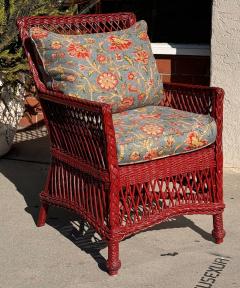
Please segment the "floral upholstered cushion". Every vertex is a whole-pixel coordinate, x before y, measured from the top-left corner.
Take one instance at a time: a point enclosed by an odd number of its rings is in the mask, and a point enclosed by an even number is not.
[[[49,77],[46,86],[50,89],[57,90],[69,95],[96,101],[105,102],[111,104],[113,112],[117,112],[149,105],[158,105],[162,98],[162,82],[156,66],[156,62],[153,56],[149,39],[147,33],[147,25],[145,21],[139,21],[127,29],[113,32],[78,35],[66,35],[50,32],[37,27],[31,28],[30,33],[32,40],[35,44],[45,70]]]
[[[113,114],[113,120],[117,144],[118,161],[120,165],[147,161],[172,155],[183,153],[202,148],[214,142],[216,137],[216,125],[214,119],[207,115],[197,114],[160,106],[148,106]]]

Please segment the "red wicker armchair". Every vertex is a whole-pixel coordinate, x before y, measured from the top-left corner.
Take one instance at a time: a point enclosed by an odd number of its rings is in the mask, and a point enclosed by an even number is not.
[[[119,242],[130,235],[136,233],[171,217],[186,214],[206,214],[213,215],[213,233],[216,243],[222,243],[224,236],[222,213],[224,209],[222,183],[222,168],[223,164],[222,145],[223,99],[224,93],[222,89],[178,84],[164,84],[164,98],[160,105],[201,114],[209,114],[215,119],[217,127],[217,135],[215,143],[195,151],[145,162],[122,166],[118,163],[115,134],[110,105],[71,97],[61,93],[48,90],[39,77],[37,62],[34,56],[29,38],[29,29],[33,26],[37,26],[60,33],[68,33],[83,28],[86,33],[104,32],[118,30],[130,27],[136,20],[132,12],[100,15],[83,15],[71,17],[26,17],[18,20],[18,25],[22,41],[38,91],[38,95],[42,106],[51,142],[51,148],[52,160],[44,190],[40,195],[41,205],[38,221],[38,226],[44,225],[46,220],[48,207],[54,205],[69,209],[88,221],[102,237],[108,241],[108,256],[107,265],[110,276],[117,273],[121,265],[119,258]]]

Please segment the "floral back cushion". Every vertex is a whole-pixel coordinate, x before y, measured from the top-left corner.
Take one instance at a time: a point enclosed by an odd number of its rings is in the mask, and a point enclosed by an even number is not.
[[[162,86],[161,77],[158,72],[147,33],[147,23],[143,20],[136,23],[127,29],[113,32],[78,35],[65,35],[47,31],[38,27],[31,28],[30,33],[32,40],[35,44],[45,70],[49,77],[45,84],[50,89],[60,91],[68,95],[111,104],[113,112],[118,112],[139,107],[150,105],[158,105],[162,98]]]

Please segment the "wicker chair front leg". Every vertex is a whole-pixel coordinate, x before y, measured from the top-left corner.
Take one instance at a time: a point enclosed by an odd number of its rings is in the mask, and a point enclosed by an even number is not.
[[[121,262],[119,258],[119,241],[117,240],[110,240],[108,243],[108,254],[107,267],[109,275],[113,276],[116,275],[117,275],[118,271],[119,270],[121,266]]]
[[[110,276],[117,275],[118,271],[121,266],[121,262],[119,258],[119,236],[117,232],[116,232],[119,226],[119,214],[120,210],[119,205],[120,201],[119,197],[120,185],[120,176],[119,171],[117,154],[116,145],[115,131],[113,126],[112,115],[109,109],[107,107],[103,109],[104,121],[104,129],[106,137],[107,149],[107,161],[109,164],[110,187],[109,212],[109,226],[111,233],[110,239],[108,241],[108,252],[107,269]]]
[[[58,189],[57,195],[62,194],[59,204],[71,209],[79,214],[84,218],[98,231],[100,235],[108,241],[108,256],[107,267],[110,275],[115,275],[120,267],[119,252],[119,237],[117,232],[119,225],[119,202],[120,180],[117,156],[115,133],[113,125],[111,108],[109,105],[86,100],[73,98],[56,92],[56,96],[46,92],[39,95],[49,133],[51,143],[52,161],[43,197],[49,194],[49,189],[51,195],[55,195]],[[44,225],[46,219],[47,209],[46,205],[42,204],[39,215],[38,227]],[[102,197],[107,194],[102,203],[100,199],[94,198],[99,188],[103,192]],[[74,172],[75,177],[83,177],[74,184],[71,176]],[[63,195],[69,192],[69,186],[71,190],[75,187],[73,192],[66,197]],[[61,191],[61,185],[65,187],[66,191]],[[71,169],[77,169],[71,173]],[[80,204],[80,210],[77,209]],[[91,192],[94,189],[95,193]],[[55,176],[58,177],[56,181]]]

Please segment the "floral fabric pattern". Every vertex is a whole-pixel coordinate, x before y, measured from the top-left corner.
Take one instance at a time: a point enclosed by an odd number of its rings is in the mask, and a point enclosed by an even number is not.
[[[208,115],[197,114],[160,106],[148,106],[113,114],[113,120],[117,144],[118,161],[120,165],[147,161],[164,157],[176,154],[184,153],[202,148],[215,142],[216,136],[216,124],[213,118]]]
[[[162,84],[160,75],[157,69],[156,62],[152,53],[150,42],[147,33],[147,25],[145,21],[139,21],[127,29],[113,32],[78,35],[65,35],[52,32],[36,27],[31,28],[30,34],[43,64],[44,69],[49,77],[45,84],[50,89],[60,91],[68,95],[111,104],[113,112],[119,112],[140,107],[151,105],[158,105],[163,97],[162,92]]]

